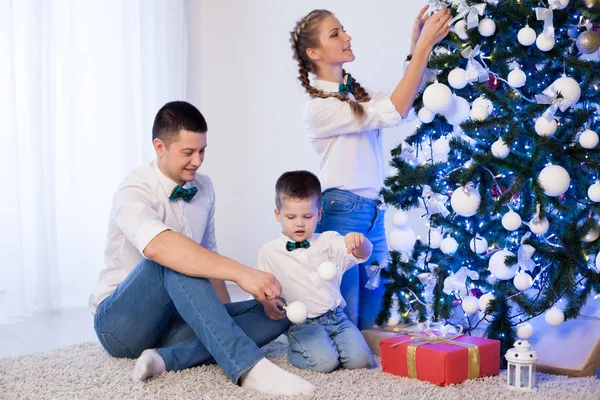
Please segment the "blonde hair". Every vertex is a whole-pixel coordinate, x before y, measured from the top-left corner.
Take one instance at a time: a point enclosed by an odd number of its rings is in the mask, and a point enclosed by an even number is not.
[[[319,27],[321,22],[326,18],[333,15],[329,10],[314,10],[298,21],[293,31],[290,32],[290,37],[291,47],[293,51],[293,59],[297,61],[299,70],[299,74],[298,79],[309,95],[314,98],[325,98],[334,97],[349,104],[354,115],[358,120],[365,115],[364,107],[358,102],[366,102],[370,100],[370,97],[364,88],[354,79],[354,93],[355,101],[338,93],[330,93],[319,90],[311,86],[308,73],[317,73],[316,63],[305,53],[308,48],[320,48],[319,35]],[[345,69],[342,74],[346,74]]]

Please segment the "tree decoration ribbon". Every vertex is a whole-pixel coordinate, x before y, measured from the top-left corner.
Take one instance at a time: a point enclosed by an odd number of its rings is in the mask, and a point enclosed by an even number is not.
[[[418,157],[416,155],[415,148],[411,145],[406,142],[405,141],[402,145],[401,155],[400,153],[399,158],[414,166],[419,165]]]
[[[423,189],[421,197],[423,203],[426,208],[429,215],[431,216],[436,214],[441,213],[443,217],[447,217],[451,212],[446,208],[444,204],[448,200],[448,196],[433,192],[429,185],[423,185]]]
[[[518,265],[522,268],[528,271],[533,271],[536,265],[532,258],[532,257],[536,250],[533,246],[523,243],[531,236],[531,232],[527,232],[521,240],[520,245],[517,256],[518,256]],[[539,219],[539,215],[537,218]]]
[[[535,96],[537,104],[550,104],[550,107],[544,112],[544,116],[548,119],[552,119],[559,108],[563,113],[575,103],[571,100],[567,99],[563,97],[559,97],[560,92],[555,89],[554,84],[550,84],[542,93]]]
[[[461,267],[457,272],[451,275],[444,280],[444,285],[443,292],[447,294],[451,294],[453,292],[458,292],[461,296],[465,296],[467,293],[466,282],[467,276],[472,280],[479,280],[479,275],[477,272],[473,271],[466,267]]]
[[[457,15],[449,22],[449,26],[461,19],[465,18],[467,23],[467,29],[472,29],[478,26],[479,22],[479,16],[483,16],[486,7],[486,3],[482,3],[471,6],[468,5],[465,0],[462,0],[457,9]]]
[[[542,7],[536,8],[536,17],[538,21],[544,21],[544,26],[543,30],[544,34],[550,35],[554,38],[553,12],[556,7],[551,0],[550,3],[550,8],[544,8]]]
[[[428,8],[424,14],[424,16],[430,16],[435,13],[442,9],[444,5],[442,1],[438,0],[428,0]]]
[[[480,46],[476,44],[475,48],[471,48],[471,46],[469,46],[462,51],[461,55],[468,60],[466,68],[466,78],[467,82],[487,82],[489,78],[489,74],[483,65],[479,62],[474,59],[475,57],[479,56],[480,52]]]

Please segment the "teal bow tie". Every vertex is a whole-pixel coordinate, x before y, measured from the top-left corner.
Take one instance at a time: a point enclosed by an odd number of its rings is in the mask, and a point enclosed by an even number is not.
[[[186,202],[190,202],[194,196],[198,191],[198,187],[192,187],[188,189],[186,189],[179,185],[177,185],[173,190],[169,196],[169,200],[175,200],[179,198],[180,197]]]
[[[348,95],[346,94],[350,93],[354,94],[354,79],[349,73],[347,76],[347,82],[346,84],[342,83],[339,84],[338,93],[343,96]]]
[[[293,242],[289,241],[286,243],[286,247],[287,251],[292,251],[295,249],[300,248],[304,248],[308,249],[310,247],[310,243],[308,240],[304,240],[301,242]]]

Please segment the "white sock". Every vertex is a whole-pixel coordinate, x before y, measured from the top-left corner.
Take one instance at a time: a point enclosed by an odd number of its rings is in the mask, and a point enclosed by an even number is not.
[[[242,375],[240,381],[242,387],[257,390],[264,393],[279,395],[284,395],[307,394],[311,393],[316,389],[314,385],[298,376],[290,373],[282,369],[265,358],[263,358],[252,368]]]
[[[131,375],[131,379],[138,381],[144,381],[150,377],[164,373],[167,370],[163,359],[154,349],[148,349],[143,351],[139,358],[137,360]]]

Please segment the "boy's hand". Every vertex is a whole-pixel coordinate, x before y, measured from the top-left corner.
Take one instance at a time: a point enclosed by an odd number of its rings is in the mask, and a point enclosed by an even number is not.
[[[363,245],[365,238],[363,234],[355,232],[351,232],[345,235],[345,242],[348,252],[349,253],[353,253],[354,251],[355,250]]]
[[[286,305],[282,301],[278,299],[272,300],[265,300],[260,302],[263,306],[265,313],[270,319],[275,320],[280,320],[286,316],[286,314],[283,308]]]

